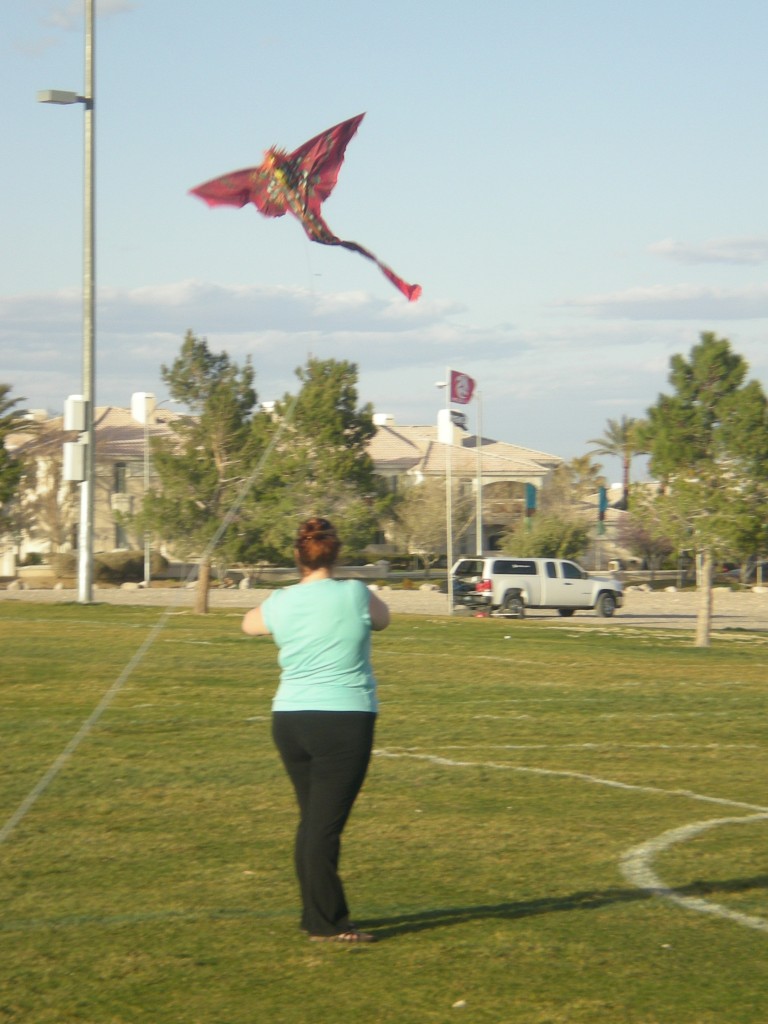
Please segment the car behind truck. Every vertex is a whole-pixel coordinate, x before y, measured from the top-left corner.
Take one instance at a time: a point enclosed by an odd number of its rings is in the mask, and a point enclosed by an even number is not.
[[[609,617],[623,604],[622,583],[610,577],[592,576],[574,562],[568,560],[545,558],[515,558],[500,556],[496,557],[460,558],[452,569],[454,599],[457,604],[509,617],[523,617],[527,608],[555,609],[561,616],[572,616],[576,610],[593,610],[599,615]]]

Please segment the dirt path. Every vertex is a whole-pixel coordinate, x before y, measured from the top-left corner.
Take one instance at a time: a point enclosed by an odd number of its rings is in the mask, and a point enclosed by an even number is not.
[[[649,592],[629,590],[625,596],[625,606],[611,619],[601,619],[591,612],[578,612],[571,618],[562,618],[552,611],[528,611],[529,620],[555,623],[570,627],[593,625],[640,626],[694,630],[699,598],[698,594],[686,592]],[[733,592],[727,589],[716,589],[714,593],[713,629],[768,630],[768,588],[761,591]],[[194,599],[193,590],[164,589],[134,590],[97,588],[94,593],[94,602],[165,607],[192,608]],[[394,613],[444,615],[448,613],[446,595],[430,591],[393,591],[381,590],[380,595],[390,606]],[[259,604],[270,594],[268,590],[218,590],[212,590],[210,604],[213,609],[231,608],[239,611]],[[74,590],[0,591],[0,600],[23,602],[73,602],[78,599]]]

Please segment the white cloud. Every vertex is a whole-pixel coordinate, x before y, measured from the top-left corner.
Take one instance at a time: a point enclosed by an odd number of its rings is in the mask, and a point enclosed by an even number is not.
[[[697,244],[686,243],[670,239],[661,240],[649,246],[649,251],[677,262],[690,265],[716,263],[750,265],[757,265],[768,262],[768,237],[764,236],[713,239]]]
[[[52,6],[45,20],[47,24],[58,29],[71,30],[80,27],[83,17],[83,0],[72,0],[64,5],[58,3]],[[95,14],[100,17],[129,12],[137,8],[137,3],[130,0],[96,0]]]
[[[717,288],[695,285],[636,287],[613,293],[593,295],[559,302],[560,307],[581,309],[584,313],[602,318],[645,320],[691,320],[701,324],[713,321],[760,319],[768,317],[768,283],[744,288]]]
[[[570,304],[586,314],[577,319],[556,317],[544,327],[466,322],[466,311],[445,303],[404,304],[395,294],[390,302],[358,292],[320,294],[310,290],[220,284],[190,280],[131,289],[99,288],[96,320],[96,403],[127,406],[132,391],[153,391],[162,400],[168,396],[159,369],[175,360],[187,328],[207,338],[213,352],[226,351],[240,365],[250,355],[256,374],[256,389],[261,399],[275,399],[298,387],[294,371],[310,356],[353,361],[359,368],[359,398],[404,423],[431,423],[446,399],[435,387],[449,366],[474,376],[482,393],[484,434],[570,458],[583,452],[586,439],[600,435],[607,416],[642,415],[665,385],[671,354],[688,351],[708,324],[674,320],[650,323],[621,311],[671,299],[667,291],[639,290],[589,298]],[[78,288],[0,297],[0,379],[31,407],[61,410],[65,396],[81,391],[81,296]],[[729,331],[735,350],[745,354],[757,371],[765,367],[762,338],[737,337]],[[591,304],[599,310],[599,318],[590,318]],[[475,409],[469,415],[474,430]]]
[[[207,338],[213,351],[226,351],[239,363],[251,355],[264,397],[272,397],[295,385],[294,370],[311,356],[352,360],[368,373],[382,373],[396,365],[406,391],[421,372],[431,383],[449,361],[465,362],[516,351],[505,329],[470,330],[451,323],[455,305],[422,302],[416,306],[403,303],[396,295],[386,301],[357,292],[323,294],[310,290],[183,281],[131,289],[105,287],[98,289],[96,314],[97,402],[122,404],[131,390],[157,390],[161,364],[174,360],[187,329]],[[59,406],[65,396],[78,390],[81,337],[81,294],[77,287],[59,291],[0,297],[0,379],[38,406]]]

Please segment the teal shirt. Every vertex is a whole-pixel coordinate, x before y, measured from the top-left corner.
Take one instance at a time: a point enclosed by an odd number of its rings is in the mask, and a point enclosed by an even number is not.
[[[361,581],[324,579],[273,592],[261,607],[263,618],[279,649],[281,680],[272,705],[274,711],[352,711],[373,712],[377,711],[376,684],[370,663],[371,631],[369,590]]]

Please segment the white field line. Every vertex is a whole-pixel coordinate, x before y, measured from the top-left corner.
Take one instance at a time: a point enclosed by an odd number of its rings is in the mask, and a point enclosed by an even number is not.
[[[57,777],[82,742],[95,726],[133,673],[134,669],[141,663],[165,625],[167,618],[167,613],[161,616],[145,637],[144,641],[116,679],[104,694],[95,709],[83,722],[73,737],[22,801],[16,810],[0,829],[0,845],[4,842],[15,828],[25,817],[37,800]]]
[[[756,812],[742,817],[725,817],[696,822],[667,831],[628,850],[621,857],[620,868],[626,880],[638,888],[665,899],[686,909],[719,917],[759,931],[768,932],[768,920],[760,917],[744,914],[707,900],[685,896],[666,885],[655,873],[652,866],[655,857],[676,843],[684,842],[716,827],[768,821],[768,807],[701,794],[689,790],[669,789],[621,782],[584,773],[487,762],[462,761],[406,750],[376,749],[373,754],[380,757],[398,759],[405,758],[424,761],[448,768],[482,768],[526,774],[574,779],[597,785],[634,792],[677,797]]]
[[[623,855],[620,864],[622,873],[627,881],[639,888],[664,898],[689,910],[721,917],[752,929],[768,932],[768,920],[739,912],[707,900],[685,896],[666,886],[655,873],[652,866],[655,857],[676,843],[684,842],[718,826],[747,824],[768,820],[768,812],[744,817],[727,817],[698,822],[670,830],[631,849]]]
[[[165,609],[148,633],[139,648],[104,694],[94,710],[83,722],[75,734],[0,829],[0,846],[4,843],[15,829],[24,819],[36,802],[58,776],[83,741],[97,724],[159,637],[182,595],[179,591],[171,605]],[[249,491],[260,474],[277,441],[292,419],[297,397],[295,395],[288,408],[285,418],[281,421],[253,470],[242,486],[201,556],[202,560],[209,558],[218,545],[226,530],[234,519]]]

